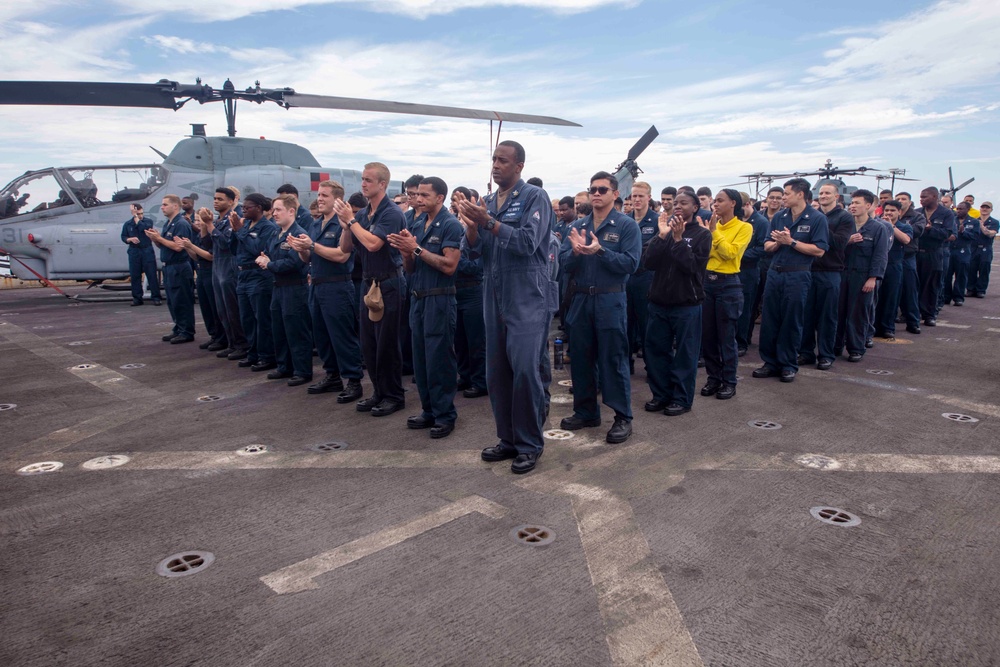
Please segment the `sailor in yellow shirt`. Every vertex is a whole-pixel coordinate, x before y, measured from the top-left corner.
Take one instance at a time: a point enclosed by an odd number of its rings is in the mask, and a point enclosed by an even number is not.
[[[705,298],[702,308],[702,349],[708,381],[701,391],[702,396],[715,395],[717,399],[729,399],[735,395],[738,354],[736,335],[737,325],[744,303],[741,281],[739,276],[741,259],[753,235],[753,226],[742,221],[743,209],[741,196],[736,190],[724,189],[716,195],[713,205],[713,214],[708,222],[699,220],[713,235],[705,282]]]

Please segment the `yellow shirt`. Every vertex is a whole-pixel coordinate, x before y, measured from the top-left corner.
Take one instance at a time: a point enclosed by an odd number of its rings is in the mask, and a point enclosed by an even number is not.
[[[734,217],[726,223],[717,225],[715,230],[712,234],[712,244],[707,269],[709,271],[726,274],[736,274],[740,272],[740,261],[753,236],[753,226]]]

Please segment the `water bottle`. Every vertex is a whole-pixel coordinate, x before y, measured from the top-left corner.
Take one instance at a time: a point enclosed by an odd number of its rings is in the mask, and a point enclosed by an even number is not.
[[[556,338],[554,342],[554,368],[557,370],[564,370],[564,345],[561,338]]]

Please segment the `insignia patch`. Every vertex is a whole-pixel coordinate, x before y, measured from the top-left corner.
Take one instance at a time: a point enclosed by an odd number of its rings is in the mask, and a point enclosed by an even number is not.
[[[535,211],[532,216],[532,219],[536,221],[539,221],[540,219],[540,213],[537,211]]]
[[[331,239],[335,237],[336,236],[335,232],[327,232],[324,234],[324,238]]]
[[[287,241],[283,241],[280,245],[280,249],[285,250],[289,250],[290,248],[289,243],[288,245]]]
[[[174,237],[173,233],[169,232],[166,235],[167,240],[168,239],[172,239]]]
[[[644,234],[652,234],[656,232],[656,228],[654,227],[643,227],[640,231]]]
[[[603,240],[610,242],[618,242],[620,238],[619,234],[615,233],[609,233],[604,234]]]
[[[254,232],[250,232],[249,235],[250,237],[255,239],[258,237],[258,233]]]
[[[812,226],[808,225],[800,225],[797,231],[801,232],[806,233],[810,232]]]
[[[707,275],[708,280],[712,281],[716,281],[718,278],[718,277],[715,273]]]
[[[431,236],[428,240],[429,245],[430,244],[440,244],[441,242],[441,237],[439,236]]]

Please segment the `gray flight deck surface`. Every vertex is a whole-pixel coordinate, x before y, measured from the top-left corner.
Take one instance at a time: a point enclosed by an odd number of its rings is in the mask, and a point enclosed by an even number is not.
[[[642,411],[649,396],[641,360],[633,384],[634,436],[622,446],[603,443],[612,415],[604,408],[604,426],[549,441],[536,471],[515,477],[506,463],[483,464],[478,451],[496,443],[488,399],[457,398],[458,428],[443,441],[405,428],[405,417],[420,410],[410,379],[406,410],[380,419],[336,403],[334,394],[311,396],[196,348],[159,342],[169,325],[167,307],[72,302],[43,289],[0,291],[0,405],[0,452],[0,664],[7,665],[959,665],[1000,665],[1000,298],[994,295],[943,308],[941,326],[874,346],[859,364],[839,359],[828,373],[805,367],[792,385],[749,377],[759,362],[755,345],[741,361],[738,395],[728,402],[697,396],[692,413],[672,418]],[[193,550],[214,553],[215,563],[189,576],[166,579],[155,570],[166,556]],[[517,543],[510,532],[522,525],[544,526],[556,535],[545,547]],[[839,508],[862,519],[858,526],[829,525],[810,515],[816,507]],[[550,429],[573,409],[567,387],[553,384]],[[80,464],[112,453],[131,457],[119,467],[91,470]],[[55,472],[19,476],[21,466],[50,461],[64,464]],[[311,452],[309,446],[347,442],[339,451]],[[264,454],[235,453],[255,443],[268,447]],[[941,413],[962,413],[979,421],[946,419]],[[752,428],[758,419],[782,428]]]

